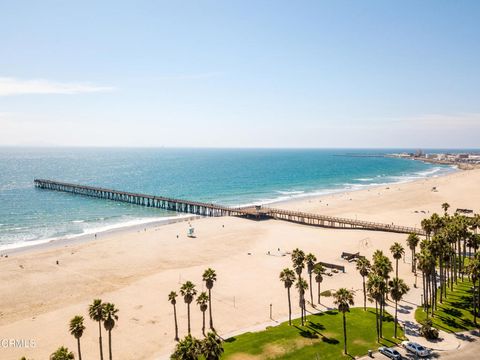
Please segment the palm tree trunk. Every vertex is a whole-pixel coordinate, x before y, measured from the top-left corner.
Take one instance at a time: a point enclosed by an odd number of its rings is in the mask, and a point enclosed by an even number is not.
[[[303,304],[304,308],[303,310],[304,312],[305,323],[307,320],[307,316],[306,305],[306,301],[304,300]]]
[[[380,339],[379,326],[379,321],[378,306],[378,302],[379,301],[375,300],[375,306],[376,312],[375,310],[376,318],[376,325],[377,337],[377,341],[378,343]]]
[[[303,315],[304,310],[303,301],[304,301],[302,295],[300,295],[300,305],[299,303],[301,310],[301,325],[304,326],[304,313]]]
[[[458,253],[458,270],[459,278],[462,268],[462,262],[461,245],[461,241],[462,240],[458,239],[458,245],[457,249]]]
[[[443,266],[442,262],[443,262],[441,258],[439,259],[439,263],[440,285],[440,303],[443,303],[444,290],[443,289]]]
[[[100,355],[100,359],[103,360],[103,347],[102,343],[101,328],[101,321],[98,322],[99,326],[99,339]]]
[[[453,281],[454,277],[453,272],[453,259],[451,256],[450,261],[450,266],[449,264],[450,269],[450,273],[449,275],[450,281],[450,291],[453,291]]]
[[[174,314],[175,330],[175,341],[178,341],[179,340],[178,333],[178,327],[177,318],[176,309],[176,305],[173,305],[174,309]]]
[[[312,280],[312,272],[310,272],[309,275],[309,284],[310,290],[311,304],[313,307],[314,302],[313,301],[313,297]]]
[[[202,333],[205,337],[205,311],[202,311],[203,320],[202,325]]]
[[[396,277],[398,280],[398,260],[400,259],[396,259]]]
[[[77,340],[77,344],[78,352],[79,360],[82,360],[81,352],[80,343],[80,337],[78,337]]]
[[[322,303],[321,302],[321,284],[322,283],[318,282],[318,304]]]
[[[211,296],[211,289],[208,289],[209,297],[209,325],[211,330],[214,330],[212,314]]]
[[[382,300],[380,304],[380,319],[379,323],[380,333],[380,337],[383,338],[383,318],[384,306],[385,300],[383,297]]]
[[[474,322],[476,325],[477,321],[477,312],[476,297],[476,293],[475,295],[476,289],[476,279],[474,279],[473,282],[473,308]]]
[[[363,287],[364,303],[364,311],[366,311],[366,287],[365,278],[363,275],[362,279],[363,277]]]
[[[394,337],[397,338],[397,325],[398,323],[397,312],[398,306],[397,308],[398,303],[396,299],[395,301],[395,324],[394,333]]]
[[[114,359],[112,357],[112,345],[111,330],[108,331],[109,348],[109,360],[110,360]]]
[[[413,273],[416,272],[415,259],[415,250],[413,247],[412,252],[412,271]]]
[[[427,294],[426,291],[426,275],[424,271],[422,271],[422,275],[423,291],[423,304],[424,312],[426,309]]]
[[[477,287],[477,294],[478,292],[477,296],[477,299],[480,299],[480,282],[479,285]],[[477,312],[479,307],[477,303]]]
[[[344,311],[343,314],[343,324],[344,340],[344,353],[347,354],[347,341],[346,324],[346,317]]]
[[[288,303],[289,313],[289,323],[290,327],[292,325],[291,318],[291,311],[292,313],[291,307],[291,303],[290,288],[287,288]]]
[[[191,333],[190,318],[190,305],[188,302],[187,307],[187,313],[188,329],[188,335],[192,334]]]

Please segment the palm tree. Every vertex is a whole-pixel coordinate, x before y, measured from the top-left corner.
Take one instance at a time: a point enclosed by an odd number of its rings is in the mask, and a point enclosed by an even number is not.
[[[313,272],[316,274],[315,279],[316,283],[317,281],[318,289],[318,304],[320,304],[321,298],[321,284],[323,280],[324,269],[322,265],[320,264],[319,264],[314,267]]]
[[[398,278],[398,263],[399,259],[401,259],[405,252],[404,248],[403,247],[400,243],[396,242],[390,247],[390,250],[394,259],[396,260],[396,278]]]
[[[478,297],[480,300],[480,284],[476,287],[477,282],[480,278],[480,253],[477,252],[474,258],[470,260],[469,264],[467,266],[467,272],[471,278],[473,283],[473,289],[472,293],[473,301],[473,307],[474,323],[477,324],[477,316],[479,305],[476,300]],[[478,294],[475,292],[478,291]]]
[[[305,265],[305,253],[301,250],[297,248],[292,251],[291,257],[293,265],[293,267],[298,276],[299,281],[300,280],[302,271]]]
[[[205,359],[206,360],[219,360],[224,351],[221,340],[214,332],[209,332],[205,338],[201,343],[201,352]]]
[[[302,326],[304,326],[304,322],[306,318],[306,314],[305,297],[305,292],[308,288],[308,286],[307,282],[303,279],[298,279],[296,285],[297,290],[298,288],[299,294],[299,305],[301,309],[301,322]]]
[[[416,274],[416,259],[415,254],[416,248],[418,244],[420,239],[416,233],[410,233],[408,237],[406,241],[407,241],[407,245],[408,245],[412,253],[412,272],[415,272]]]
[[[191,332],[190,317],[190,305],[194,298],[197,293],[195,286],[191,281],[186,281],[181,287],[180,292],[183,297],[184,297],[184,300],[187,305],[188,330],[188,331],[189,336]]]
[[[334,299],[334,303],[338,308],[338,312],[342,312],[343,318],[343,322],[344,344],[344,353],[347,354],[347,343],[346,320],[346,312],[350,312],[349,308],[354,305],[354,291],[345,288],[341,288],[333,294]]]
[[[367,288],[368,293],[370,299],[375,301],[376,326],[377,336],[377,342],[379,342],[381,333],[380,330],[380,322],[381,320],[379,312],[379,305],[383,300],[383,285],[384,281],[382,277],[373,272],[368,275]]]
[[[295,281],[295,274],[293,270],[286,268],[280,273],[280,279],[284,284],[284,285],[287,290],[288,301],[289,315],[289,323],[290,327],[292,325],[291,320],[291,300],[290,291],[291,287]]]
[[[70,360],[74,359],[74,354],[68,350],[68,348],[61,346],[55,352],[50,355],[50,360]]]
[[[422,271],[423,285],[424,303],[423,305],[425,310],[428,318],[429,307],[432,315],[433,315],[433,302],[434,296],[435,286],[431,286],[433,281],[435,281],[435,259],[432,254],[428,248],[426,244],[419,254],[417,254],[418,262],[418,268]],[[424,241],[427,243],[429,241]],[[430,308],[430,304],[432,305]]]
[[[202,313],[203,322],[202,323],[202,333],[205,337],[205,313],[208,307],[207,303],[208,303],[209,298],[206,292],[201,292],[199,296],[197,298],[197,306],[198,304]]]
[[[432,225],[430,219],[429,219],[426,218],[421,221],[421,225],[422,229],[426,232],[427,239],[428,239],[432,231]]]
[[[210,329],[214,330],[212,314],[211,291],[213,287],[214,283],[217,279],[215,270],[209,268],[204,271],[203,276],[202,276],[208,290],[209,312],[209,323]]]
[[[409,291],[409,287],[407,286],[403,280],[397,277],[392,280],[389,283],[391,299],[395,301],[395,327],[394,336],[396,339],[397,335],[397,326],[398,322],[397,313],[398,305],[398,301],[401,301],[404,295]]]
[[[104,319],[103,304],[101,300],[99,299],[94,299],[92,304],[89,307],[89,316],[93,321],[97,321],[98,322],[99,332],[99,339],[100,355],[100,359],[103,360],[103,348],[101,332],[101,324]]]
[[[201,353],[201,345],[200,341],[193,337],[189,334],[183,339],[177,343],[174,353],[170,356],[172,360],[198,360]]]
[[[387,286],[389,277],[389,273],[393,270],[391,261],[388,257],[384,255],[382,251],[376,250],[373,256],[373,264],[372,268],[373,272],[379,275],[382,279],[380,290],[382,294],[382,298],[379,302],[380,315],[379,326],[380,337],[384,336],[383,335],[383,316],[384,316],[386,300],[388,300],[388,288]]]
[[[109,360],[112,360],[112,343],[111,332],[115,325],[115,321],[118,321],[118,316],[117,314],[119,310],[117,309],[113,303],[106,303],[103,308],[104,314],[104,326],[106,331],[108,331],[109,354]]]
[[[70,334],[76,338],[77,339],[77,343],[78,353],[79,360],[82,360],[80,343],[80,339],[82,336],[85,329],[84,322],[84,317],[78,315],[76,316],[70,320],[69,327]]]
[[[312,279],[312,275],[315,264],[317,260],[317,259],[314,254],[310,253],[306,255],[305,260],[305,261],[307,265],[307,270],[309,277],[310,295],[311,301],[312,306],[313,304],[313,298]]]
[[[444,211],[445,215],[447,215],[447,212],[450,207],[450,205],[449,204],[445,202],[445,204],[444,202],[441,206]]]
[[[363,283],[364,304],[364,311],[366,311],[366,300],[367,296],[366,287],[366,282],[365,280],[368,275],[370,271],[371,266],[370,262],[367,258],[363,257],[360,257],[357,262],[356,267],[362,277]]]
[[[171,291],[168,296],[168,299],[171,304],[172,304],[174,310],[174,314],[175,332],[175,339],[173,340],[177,341],[179,340],[178,333],[178,327],[176,309],[176,297],[178,296],[176,292],[175,291]]]

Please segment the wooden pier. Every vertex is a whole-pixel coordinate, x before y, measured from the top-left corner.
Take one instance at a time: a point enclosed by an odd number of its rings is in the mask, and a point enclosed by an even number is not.
[[[411,233],[415,233],[419,235],[425,235],[425,230],[416,228],[391,224],[387,224],[375,222],[352,219],[328,216],[317,214],[271,208],[267,208],[263,207],[262,209],[272,218],[282,220],[298,223],[323,227],[350,229],[360,229],[410,234]]]
[[[34,185],[38,188],[66,192],[116,201],[125,202],[137,205],[162,209],[170,211],[180,212],[203,216],[211,216],[215,217],[224,216],[239,216],[256,219],[266,219],[270,218],[314,226],[347,229],[358,229],[399,233],[425,235],[424,230],[410,227],[373,222],[349,219],[296,211],[292,211],[260,206],[246,207],[231,207],[210,203],[198,202],[173,198],[121,191],[103,188],[68,183],[42,179],[34,179]]]

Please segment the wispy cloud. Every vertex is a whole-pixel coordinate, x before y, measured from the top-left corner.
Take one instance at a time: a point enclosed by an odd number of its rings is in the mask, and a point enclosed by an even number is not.
[[[9,77],[0,77],[0,96],[24,95],[43,94],[72,94],[87,93],[111,91],[115,88],[108,86],[100,86],[88,83],[82,83],[70,82],[72,83],[59,82],[43,79],[32,79],[28,80]]]

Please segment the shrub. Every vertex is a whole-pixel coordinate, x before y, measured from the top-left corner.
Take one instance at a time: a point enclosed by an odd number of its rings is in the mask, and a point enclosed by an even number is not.
[[[422,323],[422,328],[421,326],[420,332],[425,338],[429,340],[433,340],[438,339],[439,335],[439,331],[436,328],[432,327],[433,323],[431,319],[425,319]]]

